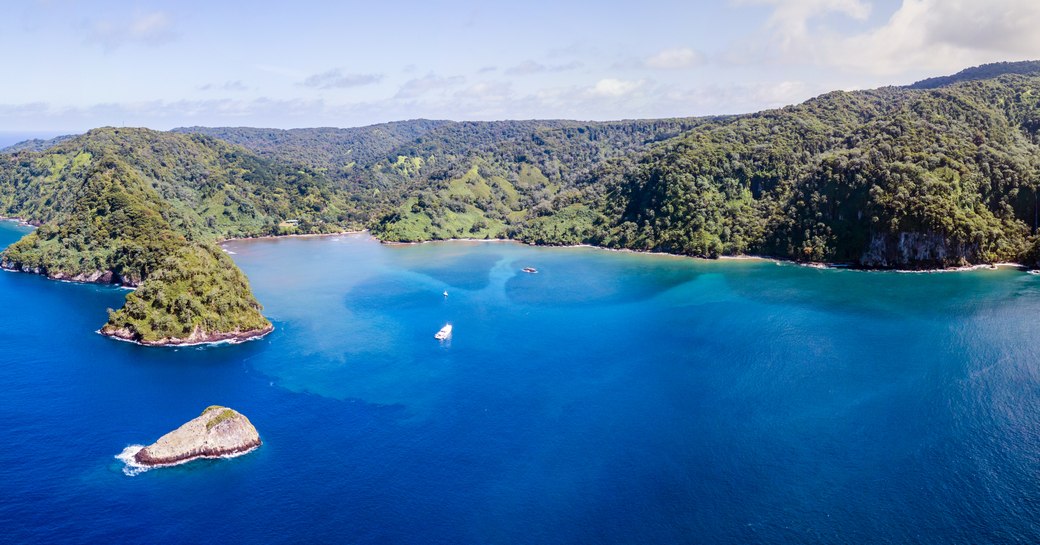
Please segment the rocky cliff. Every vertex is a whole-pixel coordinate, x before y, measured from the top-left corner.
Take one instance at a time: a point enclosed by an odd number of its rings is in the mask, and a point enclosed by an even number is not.
[[[978,244],[966,244],[934,232],[901,232],[896,234],[872,235],[868,248],[860,258],[859,265],[870,268],[901,268],[934,269],[963,266],[981,261]]]
[[[98,270],[87,272],[70,273],[58,270],[49,270],[38,265],[30,265],[17,262],[5,256],[0,258],[0,269],[42,275],[50,279],[74,282],[102,284],[116,284],[128,287],[137,287],[140,283],[134,279],[124,278],[110,270]]]
[[[191,334],[185,337],[165,337],[157,339],[144,339],[137,332],[125,327],[120,328],[109,325],[104,326],[99,332],[103,335],[146,346],[188,346],[205,344],[224,343],[234,344],[261,338],[274,330],[273,326],[269,324],[255,329],[224,331],[207,331],[198,326],[193,329]]]
[[[134,462],[147,466],[173,465],[187,462],[199,458],[210,458],[232,456],[250,451],[261,445],[261,440],[255,428],[245,416],[232,409],[214,405],[204,410],[202,414],[162,437],[154,443],[138,451],[134,456]]]

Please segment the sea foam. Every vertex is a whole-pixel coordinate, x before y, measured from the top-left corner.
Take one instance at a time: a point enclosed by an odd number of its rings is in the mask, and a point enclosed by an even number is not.
[[[137,453],[144,448],[144,445],[129,445],[119,454],[114,457],[123,462],[124,466],[122,470],[125,475],[130,476],[135,476],[148,470],[150,467],[137,463],[134,457]]]

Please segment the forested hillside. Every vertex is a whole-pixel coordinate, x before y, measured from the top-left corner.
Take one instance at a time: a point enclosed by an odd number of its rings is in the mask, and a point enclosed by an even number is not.
[[[1024,75],[1033,75],[1040,72],[1040,61],[1020,61],[1018,62],[999,62],[968,68],[952,75],[930,78],[916,82],[908,87],[915,89],[934,89],[962,82],[996,78],[1005,75],[1013,74]]]
[[[247,148],[261,156],[283,163],[305,165],[334,179],[360,181],[365,187],[367,180],[350,175],[392,155],[394,149],[412,142],[429,132],[452,123],[450,121],[416,120],[381,124],[355,128],[319,128],[283,130],[242,127],[190,127],[174,129],[176,133],[201,134]]]
[[[463,237],[486,238],[516,237],[527,229],[526,222],[538,220],[554,200],[576,198],[575,186],[608,160],[636,154],[659,142],[671,139],[694,127],[711,122],[711,118],[688,118],[597,123],[569,121],[443,122],[412,121],[352,129],[300,129],[285,131],[262,129],[217,128],[177,129],[223,138],[269,156],[288,161],[300,161],[325,174],[345,193],[378,237],[392,241],[412,241]]]
[[[141,288],[129,296],[127,306],[111,315],[105,331],[126,338],[150,343],[219,338],[230,333],[245,335],[270,329],[243,275],[214,242],[225,237],[302,231],[313,232],[340,230],[352,223],[342,204],[342,196],[330,188],[323,177],[303,169],[269,161],[215,139],[135,129],[98,129],[38,152],[24,151],[0,156],[0,215],[27,219],[42,226],[7,249],[3,255],[3,267],[45,274],[51,278],[120,283]]]
[[[99,128],[83,135],[21,145],[0,154],[0,216],[22,218],[43,226],[3,253],[3,266],[63,278],[141,285],[122,310],[113,312],[105,332],[146,342],[194,340],[269,330],[243,275],[214,243],[227,237],[330,232],[365,227],[387,242],[454,238],[510,238],[541,244],[588,244],[709,257],[747,253],[875,268],[931,268],[1000,261],[1037,263],[1040,168],[1040,76],[1038,63],[1001,63],[903,87],[829,93],[795,106],[740,116],[607,122],[545,121],[459,122],[418,120],[349,129],[188,128],[166,133],[142,129]]]
[[[0,149],[0,153],[13,153],[21,151],[44,151],[61,143],[69,140],[75,138],[75,135],[63,135],[52,138],[44,139],[36,138],[22,141],[12,145]]]
[[[1038,62],[990,64],[904,87],[826,94],[796,106],[742,116],[605,123],[542,121],[471,123],[433,122],[413,128],[408,136],[392,143],[379,136],[387,127],[375,125],[371,147],[358,143],[355,153],[366,158],[330,179],[349,195],[376,236],[392,242],[452,238],[512,238],[546,245],[583,243],[702,256],[752,253],[805,261],[833,261],[868,267],[928,268],[1007,260],[1034,261],[1040,80]],[[310,141],[325,156],[334,156],[336,145],[327,128],[294,131],[293,139]],[[236,143],[262,150],[255,138],[238,138]],[[232,129],[204,129],[209,134],[227,134]],[[350,129],[353,138],[367,129]]]
[[[360,224],[353,216],[354,207],[347,205],[346,196],[313,169],[297,164],[292,165],[260,157],[244,149],[210,137],[161,132],[144,129],[101,128],[59,143],[41,152],[22,151],[0,155],[0,215],[44,222],[50,220],[56,211],[68,209],[94,160],[101,157],[117,158],[129,171],[142,178],[176,213],[175,226],[188,232],[223,238],[278,233],[280,229],[296,232],[322,232]],[[285,220],[297,220],[300,225],[288,227]]]
[[[654,150],[619,175],[601,174],[607,182],[603,224],[587,233],[587,239],[600,244],[708,256],[743,253],[764,254],[800,260],[847,262],[868,267],[940,267],[972,263],[1031,259],[1035,238],[1038,174],[1037,130],[1040,126],[1040,77],[1011,75],[992,80],[968,82],[928,91],[889,88],[876,91],[828,94],[798,106],[747,116],[697,129]]]

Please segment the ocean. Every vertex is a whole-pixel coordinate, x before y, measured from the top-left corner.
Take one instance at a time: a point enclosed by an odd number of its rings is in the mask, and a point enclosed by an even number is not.
[[[2,149],[17,144],[27,140],[36,139],[41,139],[45,140],[71,133],[65,132],[24,132],[0,131],[0,149]]]
[[[106,339],[95,333],[126,293],[119,288],[56,282],[29,274],[0,273],[0,543],[151,543],[654,544],[1040,543],[1040,277],[1009,269],[927,274],[822,270],[762,260],[699,260],[578,248],[541,248],[501,242],[451,242],[387,247],[361,234],[231,242],[224,246],[245,272],[276,330],[260,341],[211,347],[147,348]],[[117,456],[128,447],[150,443],[213,404],[227,405],[250,417],[265,444],[235,459],[207,460],[134,474]],[[17,240],[27,229],[0,223],[0,247]],[[450,322],[453,338],[441,343],[432,336]]]

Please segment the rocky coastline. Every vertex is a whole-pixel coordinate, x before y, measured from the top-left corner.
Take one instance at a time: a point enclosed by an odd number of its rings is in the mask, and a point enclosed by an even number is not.
[[[146,346],[172,346],[176,347],[205,345],[210,344],[235,344],[260,339],[275,330],[272,324],[260,329],[243,331],[238,330],[225,332],[212,332],[204,331],[198,327],[187,337],[177,337],[165,338],[153,341],[144,340],[135,332],[127,328],[112,328],[107,326],[98,331],[101,335],[124,341]]]
[[[262,240],[273,240],[289,238],[309,238],[328,237],[365,234],[369,233],[369,229],[362,229],[360,230],[349,230],[324,233],[312,233],[269,235],[246,236],[222,238],[217,241],[217,244],[221,245],[228,242]]]
[[[11,271],[40,275],[52,280],[81,283],[102,284],[113,284],[125,287],[134,288],[138,287],[140,282],[133,279],[123,277],[109,270],[73,273],[49,270],[43,267],[26,265],[12,261],[5,256],[0,261],[0,269]]]
[[[663,257],[712,261],[717,260],[758,260],[821,269],[838,269],[871,272],[926,273],[964,272],[986,269],[1013,268],[1024,272],[1034,270],[1026,264],[1009,261],[988,262],[963,258],[945,264],[939,261],[916,261],[906,258],[902,260],[882,261],[864,258],[864,262],[824,262],[804,261],[763,254],[726,254],[715,257],[709,257],[652,250],[610,247],[591,244],[544,244],[515,239],[489,239],[451,238],[404,242],[386,241],[373,237],[383,245],[392,246],[403,246],[436,243],[477,242],[506,242],[536,247],[583,248],[612,252],[638,254]]]
[[[0,221],[8,221],[15,222],[19,224],[24,226],[39,227],[42,225],[42,222],[35,220],[28,220],[23,218],[17,217],[6,217],[0,216]]]
[[[215,405],[206,408],[200,415],[184,424],[175,430],[164,435],[154,443],[141,449],[133,455],[133,463],[149,467],[177,465],[201,458],[229,457],[244,454],[260,446],[262,442],[256,429],[244,415],[230,408]]]

